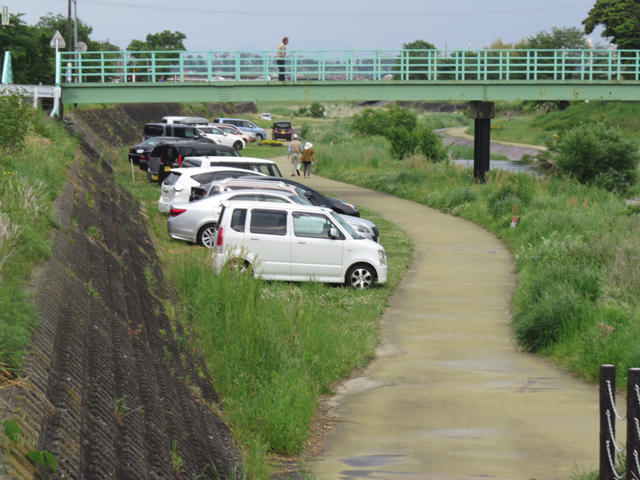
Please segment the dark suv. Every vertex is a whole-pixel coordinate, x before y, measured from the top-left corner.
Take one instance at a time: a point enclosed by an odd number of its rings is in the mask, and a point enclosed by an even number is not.
[[[147,170],[150,153],[155,147],[163,143],[174,141],[180,139],[176,137],[153,137],[138,144],[131,147],[130,148],[128,156],[130,162],[139,165],[140,170]]]
[[[143,141],[155,137],[174,137],[190,139],[200,139],[204,142],[211,143],[215,143],[214,141],[202,136],[196,127],[197,126],[190,125],[157,123],[147,123],[144,128],[143,135]]]
[[[180,139],[175,141],[165,143],[157,146],[151,151],[147,173],[147,179],[157,181],[161,184],[164,179],[168,176],[171,168],[180,167],[183,159],[187,157],[210,156],[223,156],[238,157],[240,156],[237,150],[233,148],[213,143],[207,143],[197,140]]]
[[[287,121],[278,121],[273,123],[272,130],[272,140],[276,140],[280,138],[291,141],[293,133],[291,123]]]

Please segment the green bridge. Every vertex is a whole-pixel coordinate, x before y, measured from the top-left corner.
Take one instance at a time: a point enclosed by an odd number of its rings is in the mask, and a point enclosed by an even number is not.
[[[274,51],[170,51],[58,52],[56,60],[56,86],[62,86],[62,103],[215,102],[262,101],[348,101],[371,100],[440,101],[551,100],[640,100],[640,50],[567,50],[357,50],[289,51],[281,66]],[[285,81],[277,81],[280,74],[285,75]]]

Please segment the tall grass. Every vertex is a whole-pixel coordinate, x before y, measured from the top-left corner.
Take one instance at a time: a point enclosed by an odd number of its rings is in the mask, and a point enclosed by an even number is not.
[[[331,385],[356,368],[363,366],[372,358],[379,338],[378,319],[410,261],[411,245],[405,234],[391,223],[364,209],[361,214],[377,224],[388,256],[388,284],[368,291],[357,291],[325,284],[270,282],[255,280],[247,275],[213,274],[209,252],[202,247],[170,239],[166,232],[166,216],[157,211],[158,188],[144,179],[144,172],[136,170],[136,181],[132,181],[125,148],[116,157],[116,178],[146,206],[148,225],[166,276],[176,285],[184,312],[183,319],[203,355],[223,405],[225,418],[243,452],[243,467],[251,479],[270,479],[269,459],[274,455],[300,455],[306,442],[319,395],[331,393]]]
[[[518,274],[518,282],[513,299],[513,333],[518,347],[551,359],[564,368],[590,381],[597,379],[600,363],[615,363],[618,367],[618,383],[625,384],[627,368],[640,366],[640,327],[638,309],[640,301],[640,267],[637,261],[640,257],[640,216],[627,208],[625,200],[603,190],[588,187],[571,181],[491,170],[485,184],[474,183],[471,169],[452,164],[434,164],[416,156],[401,162],[389,159],[384,153],[382,140],[374,138],[367,142],[354,141],[330,146],[321,141],[315,144],[319,174],[412,200],[470,220],[489,229],[505,242],[513,253]],[[509,228],[513,216],[521,217],[517,228]],[[610,334],[600,323],[614,328]],[[322,131],[315,138],[323,139]]]
[[[50,258],[49,237],[51,230],[59,225],[52,212],[53,203],[65,181],[68,165],[72,161],[77,144],[57,123],[40,113],[30,112],[23,117],[4,111],[2,116],[15,123],[26,133],[24,139],[0,156],[0,362],[7,364],[10,368],[20,368],[24,349],[31,335],[32,328],[36,325],[36,312],[31,300],[24,292],[22,288],[29,280],[33,270],[39,263]],[[12,108],[3,98],[1,108]]]

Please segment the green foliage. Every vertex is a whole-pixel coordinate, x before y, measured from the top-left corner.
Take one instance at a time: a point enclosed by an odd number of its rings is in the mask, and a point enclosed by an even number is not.
[[[426,63],[425,58],[429,56],[429,52],[423,51],[411,51],[407,53],[409,66],[412,72],[428,71],[430,67],[423,65]],[[433,44],[419,39],[412,42],[403,44],[403,50],[433,50],[437,48]],[[427,74],[421,73],[411,73],[409,76],[409,80],[427,80]],[[400,67],[395,66],[392,70],[395,71],[400,71]],[[400,64],[401,60],[397,59],[395,64]],[[394,77],[399,78],[399,74],[395,74]]]
[[[23,95],[16,94],[0,95],[0,124],[3,126],[0,129],[0,158],[9,150],[21,144],[27,132],[30,121],[34,117],[35,112],[31,105]]]
[[[393,126],[386,129],[386,137],[390,143],[390,152],[392,156],[400,160],[414,153],[418,145],[418,137],[413,133],[401,127]]]
[[[589,49],[588,41],[583,31],[575,27],[552,27],[551,32],[539,31],[536,35],[527,38],[527,42],[525,48],[532,49]]]
[[[11,448],[15,445],[23,447],[32,445],[24,436],[22,429],[14,420],[7,419],[2,421],[4,435],[9,442],[4,442],[6,451],[18,456],[21,456],[19,452]],[[46,471],[47,464],[55,475],[57,468],[57,460],[52,454],[47,451],[31,450],[24,454],[24,459],[30,459],[33,463],[34,472],[38,473],[38,476],[43,477],[36,469],[39,466]],[[7,474],[6,465],[2,464],[4,472],[3,473]]]
[[[637,141],[625,137],[619,129],[610,127],[602,122],[582,124],[567,132],[561,137],[554,149],[556,153],[554,159],[558,169],[559,173],[572,176],[582,183],[589,184],[595,184],[611,191],[627,192],[628,188],[636,183],[638,174],[638,165],[640,161],[639,145]]]
[[[186,35],[178,31],[173,32],[166,30],[159,33],[153,34],[147,34],[145,41],[136,40],[132,40],[127,48],[128,51],[146,51],[150,50],[155,51],[177,51],[186,50],[183,41],[187,38]]]
[[[514,254],[518,281],[512,302],[514,339],[519,347],[548,357],[561,367],[590,381],[597,381],[599,365],[605,363],[617,364],[619,374],[617,382],[626,383],[626,370],[640,363],[640,313],[640,243],[640,216],[617,195],[561,177],[543,178],[494,170],[489,171],[485,184],[474,184],[470,169],[451,163],[420,162],[417,156],[401,163],[374,154],[380,147],[355,140],[328,148],[318,144],[319,174],[425,204],[478,223],[500,237]],[[602,335],[599,323],[612,327],[614,333]],[[521,217],[517,227],[509,228],[512,215]]]
[[[324,107],[318,102],[313,102],[309,108],[309,114],[314,118],[322,118],[324,115]]]
[[[449,157],[447,148],[443,144],[441,138],[437,136],[433,130],[428,128],[420,128],[413,133],[416,138],[417,147],[420,153],[429,159],[435,162],[441,162],[447,160]]]
[[[392,103],[388,108],[382,109],[365,108],[360,114],[354,114],[351,127],[354,132],[358,134],[367,136],[378,135],[384,136],[390,127],[400,127],[412,133],[416,128],[418,123],[417,114],[413,111],[405,109]]]
[[[21,286],[27,282],[33,269],[38,263],[51,257],[48,238],[51,231],[58,224],[52,214],[52,204],[65,180],[68,165],[73,158],[77,143],[68,136],[61,125],[34,110],[27,102],[16,102],[13,96],[0,97],[0,116],[6,119],[7,130],[0,133],[8,136],[7,144],[13,146],[6,149],[0,159],[0,361],[14,368],[20,368],[24,349],[36,324],[37,315],[29,297],[22,291]],[[21,141],[16,144],[15,137],[20,137]],[[21,131],[12,137],[10,132]]]
[[[604,38],[615,37],[616,44],[623,49],[640,49],[640,38],[637,33],[640,29],[640,5],[637,0],[596,0],[595,4],[589,12],[588,16],[582,23],[585,27],[585,34],[591,34],[599,24],[605,27],[600,35]]]

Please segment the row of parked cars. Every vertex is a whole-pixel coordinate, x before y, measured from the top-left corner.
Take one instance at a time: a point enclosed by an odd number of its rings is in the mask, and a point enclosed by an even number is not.
[[[376,225],[360,216],[360,212],[352,205],[337,199],[327,197],[304,184],[282,176],[275,162],[265,159],[242,157],[236,148],[206,141],[199,137],[167,137],[153,136],[130,150],[130,160],[139,164],[150,180],[160,183],[159,211],[168,213],[167,229],[170,236],[175,239],[200,244],[213,250],[216,268],[232,267],[250,270],[266,279],[291,281],[314,280],[331,283],[344,283],[355,288],[371,288],[376,282],[385,283],[387,275],[386,257]],[[181,127],[186,125],[167,122],[159,123]]]

